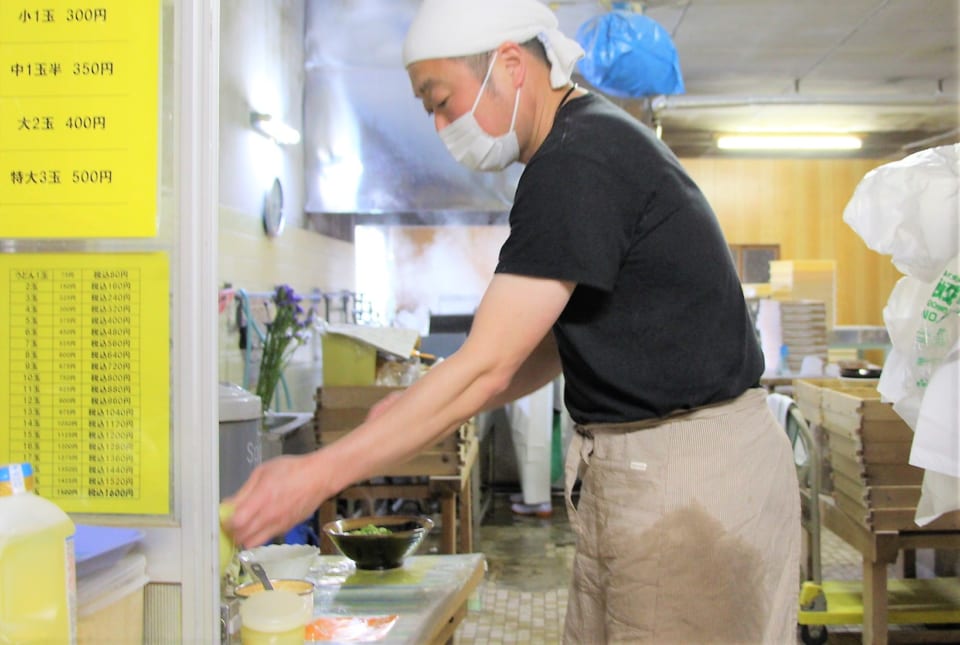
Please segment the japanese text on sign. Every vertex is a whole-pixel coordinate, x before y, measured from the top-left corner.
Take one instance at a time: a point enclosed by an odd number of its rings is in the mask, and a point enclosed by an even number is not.
[[[157,254],[0,255],[0,298],[9,304],[4,334],[0,334],[0,398],[9,417],[0,426],[0,462],[30,462],[36,471],[37,491],[69,512],[98,513],[165,514],[169,512],[169,395],[168,270],[165,256]]]
[[[158,166],[159,2],[130,2],[126,0],[98,0],[88,5],[71,0],[45,0],[43,8],[25,0],[0,0],[0,237],[148,237],[156,234]]]

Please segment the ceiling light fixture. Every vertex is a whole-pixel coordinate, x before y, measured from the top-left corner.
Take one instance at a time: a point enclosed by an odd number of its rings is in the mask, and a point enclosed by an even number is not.
[[[251,126],[259,133],[271,139],[279,145],[295,145],[300,142],[301,136],[298,130],[278,120],[274,119],[271,115],[257,112],[251,112],[250,117]]]
[[[862,140],[857,136],[846,134],[745,134],[741,135],[725,135],[717,137],[717,147],[724,150],[793,151],[842,150],[859,150],[862,146]]]

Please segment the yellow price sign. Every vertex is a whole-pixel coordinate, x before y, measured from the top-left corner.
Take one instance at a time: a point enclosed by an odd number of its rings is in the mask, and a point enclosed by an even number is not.
[[[0,463],[31,462],[36,473],[38,493],[72,513],[165,515],[170,512],[169,333],[169,267],[165,253],[119,253],[113,254],[0,254],[0,301],[8,303],[0,343],[0,408],[8,415],[0,423]]]
[[[99,0],[91,6],[69,0],[46,0],[41,7],[35,0],[0,0],[0,238],[152,237],[157,232],[160,1]]]

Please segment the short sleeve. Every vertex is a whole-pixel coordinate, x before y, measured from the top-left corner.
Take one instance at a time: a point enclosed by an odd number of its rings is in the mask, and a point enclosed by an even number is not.
[[[510,233],[501,251],[496,272],[535,276],[570,281],[606,291],[612,291],[628,247],[639,209],[633,190],[615,170],[589,158],[561,148],[531,161],[520,180],[510,218]]]

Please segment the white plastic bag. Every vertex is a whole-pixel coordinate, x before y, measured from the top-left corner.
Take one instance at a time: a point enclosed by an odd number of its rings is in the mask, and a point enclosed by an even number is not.
[[[926,301],[921,311],[921,318],[914,343],[915,361],[916,387],[926,388],[930,380],[960,336],[960,258],[955,257],[943,272]]]
[[[887,164],[868,173],[860,183],[845,210],[843,220],[855,230],[872,250],[892,256],[893,264],[906,275],[893,289],[883,315],[893,347],[885,362],[878,390],[915,432],[909,463],[927,470],[915,519],[921,526],[948,512],[960,508],[960,455],[957,456],[960,433],[957,350],[960,327],[960,212],[957,201],[960,188],[960,143],[915,153],[900,161]]]
[[[935,282],[925,282],[908,276],[903,278],[895,285],[884,311],[884,321],[893,346],[888,355],[877,390],[887,399],[893,401],[895,411],[916,431],[920,407],[927,385],[960,333],[960,278],[957,267],[958,261],[955,257]]]
[[[879,253],[892,256],[893,264],[905,274],[927,282],[937,279],[946,263],[960,252],[960,235],[958,229],[958,181],[960,174],[960,143],[917,152],[901,160],[881,166],[871,171],[861,180],[843,214],[844,221],[862,238],[869,248]]]
[[[960,435],[957,431],[957,417],[960,412],[960,352],[960,341],[957,341],[927,386],[927,395],[923,398],[918,417],[917,432],[912,444],[909,462],[916,466],[956,478],[960,476]]]

